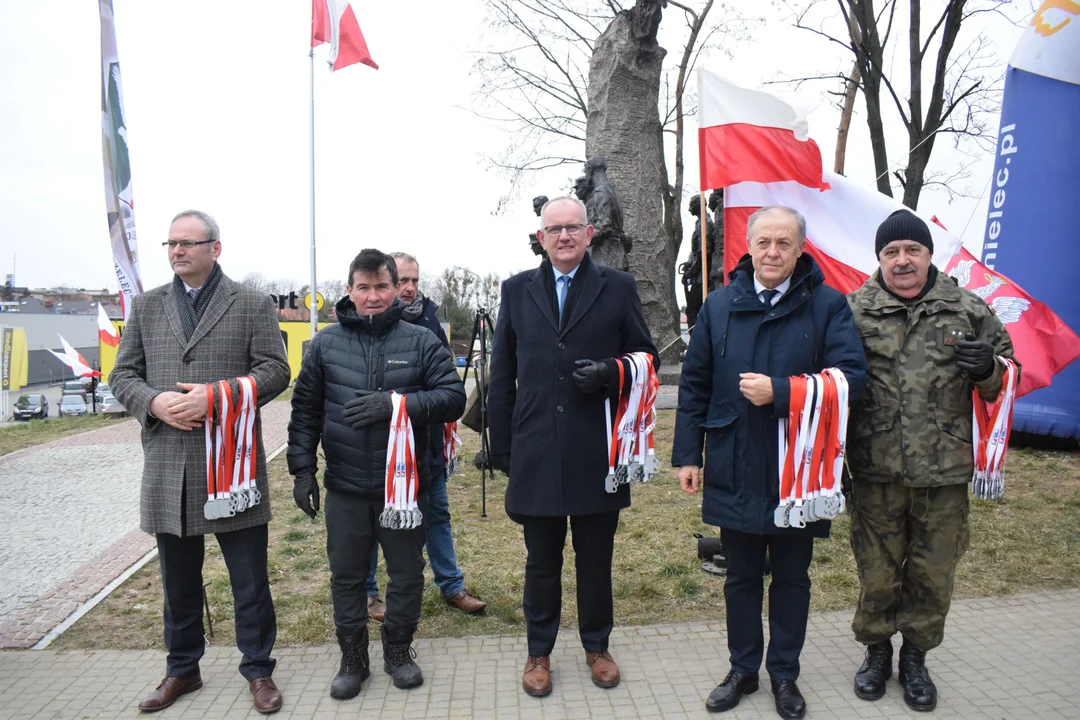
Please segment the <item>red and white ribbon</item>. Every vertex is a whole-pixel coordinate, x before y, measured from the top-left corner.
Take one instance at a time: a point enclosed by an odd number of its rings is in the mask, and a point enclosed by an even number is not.
[[[843,512],[845,504],[841,489],[841,479],[846,446],[849,392],[846,378],[839,369],[829,368],[818,374],[790,377],[789,417],[778,421],[778,462],[779,502],[774,515],[774,524],[778,527],[802,528],[808,523],[823,519],[833,519]]]
[[[657,466],[654,449],[653,433],[656,425],[655,401],[660,387],[651,355],[645,352],[634,352],[616,359],[619,377],[615,416],[613,420],[610,401],[605,401],[605,416],[608,444],[609,473],[605,479],[605,488],[608,493],[615,493],[620,486],[632,482],[645,482],[656,472]]]
[[[253,377],[246,376],[235,380],[240,392],[238,397],[234,397],[232,381],[224,380],[206,385],[207,409],[204,425],[206,450],[207,501],[204,507],[204,515],[208,520],[230,517],[259,503],[262,499],[256,481],[256,446],[255,417],[257,409],[257,390]]]
[[[412,424],[408,416],[405,394],[391,393],[392,413],[390,424],[390,436],[387,449],[385,494],[385,504],[379,519],[381,527],[406,530],[418,528],[423,520],[417,502],[419,479],[415,450],[415,441]]]
[[[457,421],[444,424],[443,429],[443,455],[446,465],[446,472],[447,478],[455,474],[457,468],[458,450],[462,447],[462,442],[457,433]]]
[[[1019,371],[1014,360],[998,356],[997,360],[1005,366],[1001,390],[993,403],[984,402],[976,388],[973,392],[973,439],[975,468],[972,483],[973,494],[978,498],[988,500],[998,500],[1003,497],[1005,488],[1004,463],[1007,446],[1012,427],[1012,419],[1019,377]]]

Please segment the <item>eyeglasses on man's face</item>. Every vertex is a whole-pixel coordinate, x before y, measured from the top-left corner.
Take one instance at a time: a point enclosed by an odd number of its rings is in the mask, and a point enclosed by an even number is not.
[[[556,237],[560,236],[565,229],[571,236],[577,236],[584,230],[586,226],[581,224],[572,224],[570,225],[552,226],[542,228],[544,233]]]
[[[170,250],[174,249],[178,246],[186,250],[190,250],[197,246],[213,243],[216,240],[193,241],[187,240],[179,241],[169,240],[162,242],[162,246]]]

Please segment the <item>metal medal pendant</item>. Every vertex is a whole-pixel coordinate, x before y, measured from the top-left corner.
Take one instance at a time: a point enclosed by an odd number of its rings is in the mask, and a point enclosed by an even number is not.
[[[789,527],[788,517],[788,513],[790,509],[790,506],[785,504],[779,504],[774,512],[774,525],[779,528],[784,528]]]

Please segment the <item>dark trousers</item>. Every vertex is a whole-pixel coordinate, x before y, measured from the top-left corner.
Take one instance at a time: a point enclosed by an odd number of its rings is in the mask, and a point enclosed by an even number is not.
[[[266,523],[246,529],[215,534],[229,572],[234,602],[236,644],[243,655],[239,670],[248,681],[272,675],[276,662],[270,656],[276,639],[276,620],[267,573],[268,530]],[[189,677],[199,673],[199,662],[204,653],[202,573],[205,547],[204,535],[181,537],[168,534],[156,534],[164,594],[164,639],[167,650],[167,677]]]
[[[563,555],[567,530],[567,517],[525,516],[515,514],[510,518],[523,526],[527,555],[523,604],[530,656],[546,656],[551,654],[555,644],[561,618]],[[597,653],[606,651],[614,620],[611,576],[614,536],[619,522],[619,511],[591,515],[571,516],[569,520],[575,557],[579,635],[585,651]]]
[[[325,513],[327,532],[327,550],[331,574],[331,590],[334,608],[334,619],[339,635],[358,633],[368,625],[367,584],[371,553],[376,541],[381,546],[386,563],[389,580],[386,593],[386,614],[382,633],[393,642],[410,642],[420,617],[424,582],[423,568],[426,520],[417,528],[410,530],[391,530],[379,525],[379,516],[384,506],[383,498],[328,490],[326,494]],[[427,497],[425,493],[417,499],[421,512],[426,516]]]
[[[808,572],[813,553],[813,537],[792,535],[757,535],[722,529],[721,536],[728,563],[724,589],[727,612],[728,642],[731,668],[742,673],[758,673],[761,664],[764,648],[762,620],[764,567],[767,551],[771,565],[771,580],[769,590],[769,617],[770,639],[766,661],[766,668],[770,676],[778,680],[797,680],[800,670],[799,658],[804,643],[809,609],[811,584]]]

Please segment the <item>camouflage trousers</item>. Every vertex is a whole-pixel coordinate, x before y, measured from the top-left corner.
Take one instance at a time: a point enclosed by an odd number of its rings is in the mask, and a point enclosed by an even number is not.
[[[898,630],[908,642],[925,651],[938,646],[943,640],[945,619],[951,604],[956,565],[969,546],[968,485],[910,488],[898,483],[852,482],[850,497],[851,542],[861,582],[861,593],[852,626],[856,639],[866,644],[889,640]]]

